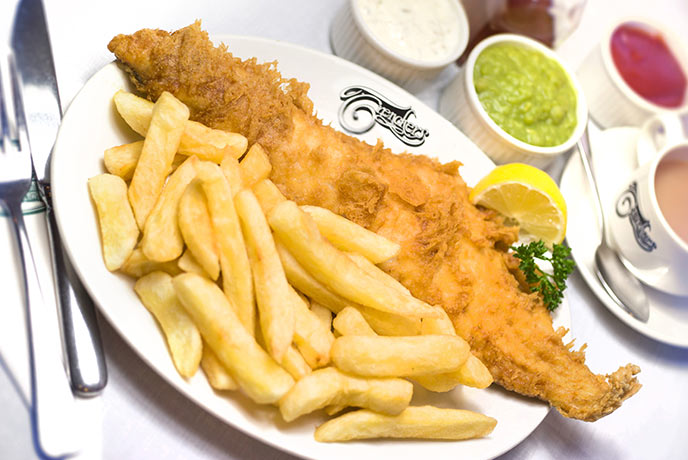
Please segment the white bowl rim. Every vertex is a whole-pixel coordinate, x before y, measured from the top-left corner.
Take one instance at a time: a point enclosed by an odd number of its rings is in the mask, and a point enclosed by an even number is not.
[[[556,156],[570,149],[579,140],[587,126],[588,116],[588,109],[583,90],[575,74],[556,52],[537,41],[521,35],[503,33],[488,37],[477,44],[470,53],[464,67],[465,77],[465,88],[470,104],[492,131],[521,151],[544,157]],[[492,45],[499,43],[510,43],[508,42],[524,45],[539,51],[556,62],[563,69],[572,85],[576,96],[576,126],[568,139],[559,145],[545,147],[529,144],[514,137],[498,125],[489,115],[480,102],[473,84],[473,70],[477,58],[483,50]]]
[[[403,55],[391,49],[377,38],[372,31],[368,24],[364,21],[358,8],[358,0],[349,0],[350,9],[356,26],[369,44],[380,53],[398,63],[408,67],[425,70],[429,70],[442,68],[457,60],[466,48],[469,37],[469,26],[467,17],[464,9],[460,2],[448,0],[448,3],[455,9],[458,19],[458,26],[460,33],[459,39],[456,45],[456,49],[444,59],[432,61],[414,59]]]
[[[685,92],[683,104],[675,109],[655,104],[647,100],[634,91],[624,80],[613,61],[611,54],[611,39],[614,32],[621,26],[625,24],[637,24],[651,29],[661,35],[669,49],[682,67],[684,74],[688,77],[688,59],[682,50],[688,49],[684,45],[683,41],[667,27],[651,19],[629,16],[616,21],[609,27],[599,44],[603,62],[607,74],[612,80],[615,85],[630,101],[644,110],[651,113],[677,113],[685,111],[688,107],[688,87]]]

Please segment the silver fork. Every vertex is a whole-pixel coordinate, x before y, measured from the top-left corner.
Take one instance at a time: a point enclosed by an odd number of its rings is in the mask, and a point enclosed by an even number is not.
[[[45,456],[59,457],[74,453],[77,449],[75,424],[76,408],[63,364],[61,349],[55,333],[58,326],[49,324],[46,308],[39,281],[38,273],[29,241],[21,207],[22,200],[31,186],[33,169],[18,81],[13,59],[11,54],[0,56],[0,125],[1,132],[0,147],[0,204],[10,217],[18,247],[19,260],[23,273],[23,281],[31,374],[32,419],[36,444]]]

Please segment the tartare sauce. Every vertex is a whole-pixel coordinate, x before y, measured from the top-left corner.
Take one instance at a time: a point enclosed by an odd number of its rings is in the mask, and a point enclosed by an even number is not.
[[[460,36],[459,26],[460,22],[456,9],[455,0],[356,0],[361,19],[365,22],[376,39],[389,48],[402,56],[421,61],[433,62],[448,58],[456,51]]]

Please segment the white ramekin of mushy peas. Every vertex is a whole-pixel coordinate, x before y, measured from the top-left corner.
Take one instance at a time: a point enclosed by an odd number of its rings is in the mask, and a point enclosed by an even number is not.
[[[472,50],[463,68],[455,78],[444,90],[440,99],[439,112],[457,126],[497,163],[524,162],[543,168],[558,156],[573,147],[584,131],[587,121],[587,107],[582,90],[574,74],[555,52],[536,41],[519,35],[501,34],[486,38]]]
[[[469,34],[468,24],[465,12],[458,0],[348,0],[332,22],[330,39],[333,50],[337,55],[366,67],[411,91],[420,90],[433,80],[444,68],[457,60],[467,45]]]

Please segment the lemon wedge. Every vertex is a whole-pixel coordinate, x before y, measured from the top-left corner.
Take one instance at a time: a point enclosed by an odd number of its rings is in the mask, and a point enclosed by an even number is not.
[[[542,240],[549,246],[563,242],[566,233],[567,211],[565,201],[556,184],[547,173],[533,166],[517,163],[513,163],[497,167],[477,183],[470,193],[470,199],[474,204],[483,206],[497,211],[508,218],[517,221],[520,226],[522,240]]]

